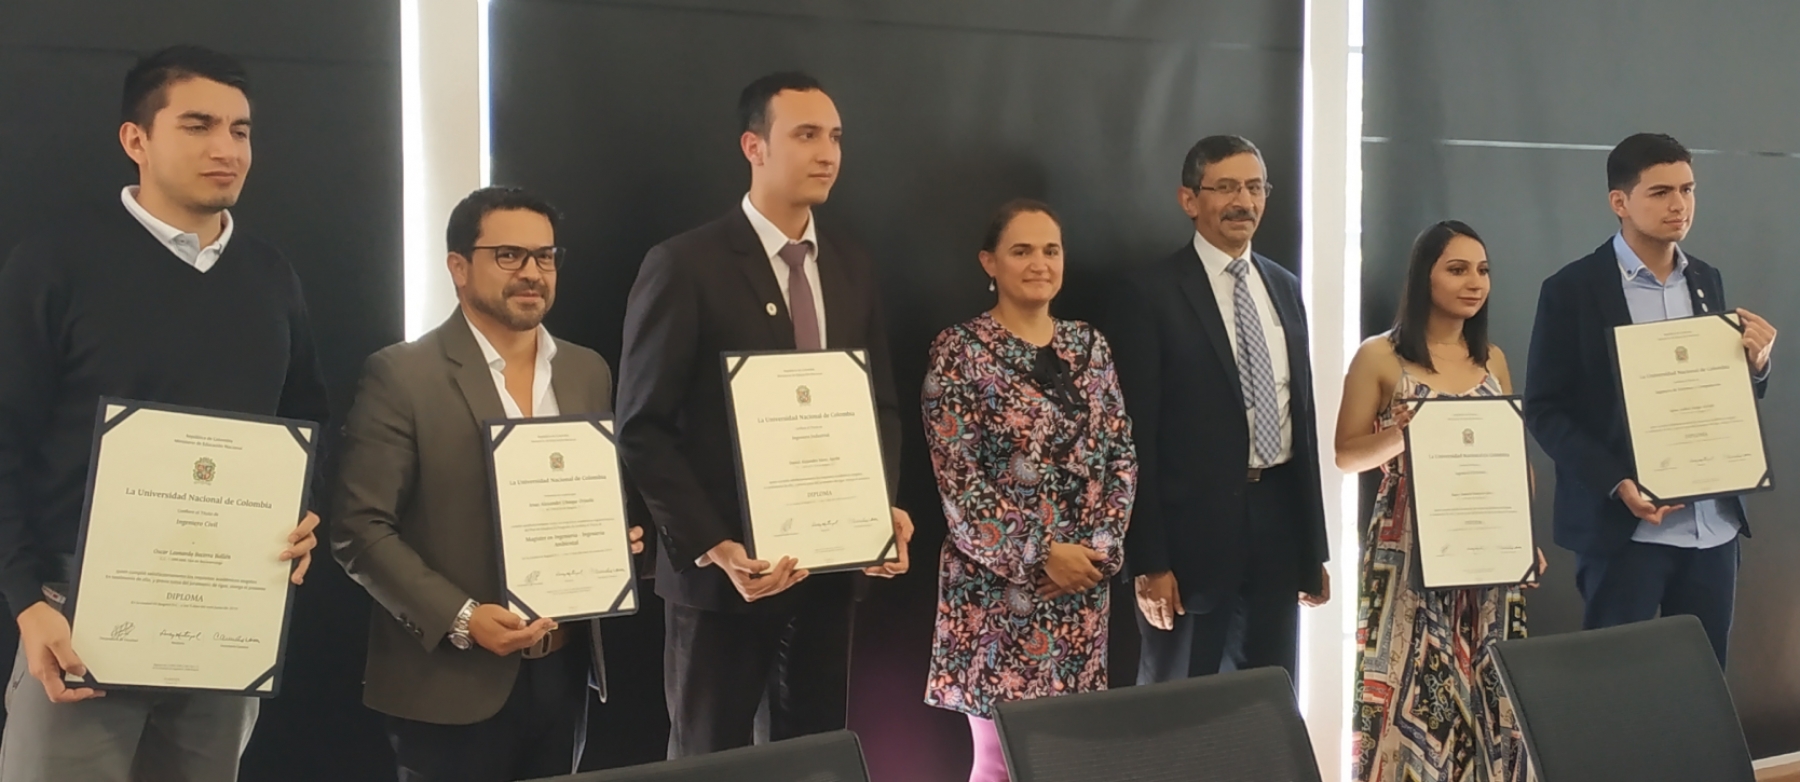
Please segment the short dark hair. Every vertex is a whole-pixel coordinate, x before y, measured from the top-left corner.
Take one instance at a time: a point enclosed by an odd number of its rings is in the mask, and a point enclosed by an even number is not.
[[[1458,220],[1443,220],[1426,229],[1416,238],[1411,251],[1399,309],[1388,339],[1401,358],[1435,372],[1427,341],[1427,331],[1433,305],[1431,275],[1435,265],[1454,236],[1464,236],[1486,245],[1472,227]],[[1489,302],[1485,302],[1473,316],[1464,321],[1462,335],[1470,357],[1476,364],[1485,366],[1489,356],[1488,325]]]
[[[1258,148],[1247,139],[1236,135],[1217,135],[1202,138],[1188,152],[1183,164],[1181,180],[1183,186],[1196,191],[1202,186],[1205,166],[1242,154],[1255,154],[1260,161],[1262,157]]]
[[[781,92],[790,90],[802,92],[813,91],[824,91],[823,85],[813,77],[800,71],[784,71],[770,74],[757,79],[745,87],[739,97],[738,109],[742,132],[752,132],[761,137],[767,138],[771,124],[769,105],[772,99]]]
[[[151,127],[156,114],[167,106],[168,88],[178,83],[196,78],[208,79],[237,89],[248,99],[250,95],[247,75],[241,63],[233,57],[201,46],[184,44],[168,47],[139,59],[125,77],[121,107],[121,120],[147,129]]]
[[[1638,133],[1625,138],[1609,153],[1606,165],[1607,181],[1609,191],[1617,190],[1629,193],[1639,182],[1644,171],[1657,165],[1692,162],[1691,153],[1676,139],[1666,134]]]
[[[510,210],[527,210],[543,215],[555,230],[562,216],[548,201],[519,187],[507,186],[491,186],[476,190],[460,201],[451,211],[446,232],[446,243],[449,251],[468,257],[472,255],[474,246],[480,234],[482,220],[492,212]]]
[[[1027,198],[1018,198],[1009,201],[999,207],[990,220],[985,233],[981,249],[988,253],[996,250],[1003,232],[1018,215],[1026,213],[1040,213],[1046,215],[1061,228],[1063,223],[1053,209],[1044,202]]]

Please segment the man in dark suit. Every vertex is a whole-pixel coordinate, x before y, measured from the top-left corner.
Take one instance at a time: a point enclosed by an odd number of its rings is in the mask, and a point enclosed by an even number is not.
[[[546,617],[528,623],[505,607],[481,424],[490,420],[608,412],[611,374],[598,353],[552,339],[540,322],[555,300],[556,275],[565,251],[553,243],[557,214],[547,202],[514,187],[478,189],[454,208],[447,228],[448,261],[461,306],[440,326],[414,342],[393,345],[371,356],[344,431],[338,510],[332,532],[332,551],[348,573],[373,596],[364,690],[364,704],[385,715],[402,782],[495,782],[569,774],[579,763],[585,740],[590,681],[605,696],[598,621],[561,626]],[[641,530],[631,530],[635,548],[641,551]]]
[[[1197,229],[1193,240],[1169,257],[1131,274],[1117,292],[1108,331],[1126,404],[1139,436],[1139,497],[1126,538],[1127,567],[1134,577],[1142,644],[1138,683],[1152,683],[1251,667],[1279,665],[1293,675],[1297,661],[1298,604],[1320,605],[1329,599],[1328,552],[1322,500],[1306,321],[1296,276],[1250,249],[1271,188],[1260,153],[1250,141],[1236,136],[1211,136],[1196,143],[1184,162],[1178,201]]]
[[[1701,620],[1723,666],[1732,617],[1739,557],[1738,537],[1750,534],[1744,506],[1739,496],[1660,506],[1644,494],[1636,482],[1612,353],[1612,331],[1617,326],[1729,311],[1719,270],[1683,252],[1678,244],[1691,227],[1695,205],[1695,182],[1689,152],[1666,134],[1636,134],[1622,141],[1608,156],[1607,169],[1610,204],[1621,230],[1589,255],[1564,267],[1543,283],[1530,348],[1524,407],[1529,430],[1556,465],[1555,542],[1577,553],[1577,585],[1585,600],[1584,627],[1589,629],[1651,619],[1659,615],[1692,614]],[[1775,329],[1760,317],[1739,308],[1758,398],[1765,394]]]
[[[790,557],[772,564],[747,557],[721,360],[721,352],[862,348],[869,353],[891,497],[898,468],[898,411],[874,269],[866,257],[842,237],[815,224],[813,207],[825,201],[839,171],[841,124],[835,106],[816,80],[794,72],[757,79],[740,95],[741,148],[752,169],[749,194],[723,217],[655,246],[644,260],[627,305],[619,396],[620,446],[625,463],[647,506],[659,540],[656,592],[666,600],[665,692],[671,720],[670,757],[681,757],[748,745],[759,733],[774,741],[845,727],[854,573],[809,577]],[[905,572],[912,521],[898,508],[892,511],[901,560],[864,572],[885,577]],[[766,723],[756,718],[766,699]]]

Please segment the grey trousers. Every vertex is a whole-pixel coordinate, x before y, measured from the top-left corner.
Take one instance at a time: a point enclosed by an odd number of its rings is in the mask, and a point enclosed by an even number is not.
[[[5,693],[7,716],[0,752],[0,782],[236,782],[241,755],[250,738],[260,706],[256,698],[228,695],[114,691],[101,698],[70,704],[51,704],[40,682],[31,676],[21,649]]]

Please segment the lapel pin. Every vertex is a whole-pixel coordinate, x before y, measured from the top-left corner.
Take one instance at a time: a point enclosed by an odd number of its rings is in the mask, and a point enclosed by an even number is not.
[[[768,303],[766,306],[766,311],[769,316],[776,316],[778,313],[778,307],[773,303]]]

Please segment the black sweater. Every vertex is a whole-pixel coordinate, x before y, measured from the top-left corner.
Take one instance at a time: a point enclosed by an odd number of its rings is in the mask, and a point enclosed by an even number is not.
[[[109,396],[255,415],[273,415],[324,423],[328,405],[300,284],[292,269],[275,248],[237,229],[216,265],[203,274],[177,257],[115,200],[110,206],[83,211],[18,246],[0,270],[0,593],[15,616],[39,600],[43,583],[70,577],[60,569],[61,555],[74,553],[89,468],[98,398]]]

